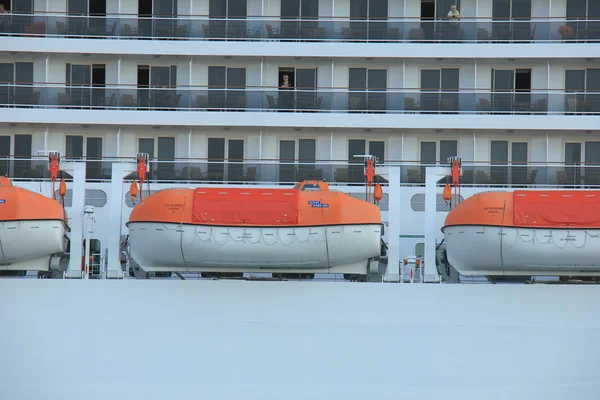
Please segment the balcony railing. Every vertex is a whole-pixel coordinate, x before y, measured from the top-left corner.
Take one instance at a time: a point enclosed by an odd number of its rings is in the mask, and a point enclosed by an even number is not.
[[[136,15],[82,16],[37,13],[33,14],[7,14],[0,26],[0,35],[13,35],[75,38],[166,39],[235,41],[289,41],[386,42],[390,43],[405,42],[431,43],[450,42],[516,43],[537,42],[589,42],[600,41],[600,20],[585,19],[575,20],[562,18],[521,20],[493,20],[489,18],[464,18],[459,21],[438,20],[427,21],[411,18],[389,18],[385,20],[351,20],[347,18],[326,18],[306,19],[259,16],[240,18],[210,18],[206,16],[152,17],[140,17]]]
[[[251,87],[230,89],[198,87],[140,88],[109,86],[104,87],[70,86],[48,84],[22,85],[0,84],[0,107],[58,108],[65,109],[181,111],[293,112],[352,113],[414,113],[447,114],[536,114],[541,115],[568,114],[595,115],[600,114],[600,92],[568,93],[561,91],[542,91],[520,92],[480,90],[440,91],[405,89],[389,89],[385,91],[370,91],[341,88],[316,88],[312,90],[280,90],[268,87],[255,88]]]
[[[362,162],[352,163],[345,161],[316,161],[312,163],[297,161],[283,162],[272,160],[210,161],[203,159],[178,159],[174,160],[150,160],[149,183],[194,184],[278,184],[289,185],[304,180],[325,180],[334,185],[365,185],[364,166]],[[600,186],[600,164],[520,163],[521,164],[463,162],[463,175],[460,182],[466,186],[491,187],[554,187],[575,188]],[[26,157],[0,157],[0,176],[6,175],[17,181],[26,181],[49,180],[48,162],[46,158]],[[376,181],[388,186],[390,168],[401,168],[401,184],[406,185],[421,186],[425,185],[425,168],[434,164],[414,162],[386,162],[378,165]],[[104,159],[72,159],[72,161],[86,161],[86,180],[99,182],[111,180],[112,163],[131,162],[133,158],[106,158]],[[129,175],[126,179],[137,179],[137,173]],[[62,173],[66,179],[73,178],[67,173]],[[443,184],[447,181],[443,178],[439,183]],[[62,162],[70,160],[64,157]]]

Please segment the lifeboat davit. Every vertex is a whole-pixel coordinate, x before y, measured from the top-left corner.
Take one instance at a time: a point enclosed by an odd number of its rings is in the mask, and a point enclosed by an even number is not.
[[[170,189],[160,191],[144,199],[133,209],[128,222],[131,258],[145,271],[246,272],[299,273],[329,273],[366,274],[372,260],[380,256],[382,227],[379,207],[375,205],[337,191],[330,191],[327,184],[321,181],[305,181],[290,189],[222,188]]]
[[[463,275],[543,275],[600,276],[600,191],[544,191],[532,190],[526,191],[480,193],[468,198],[450,211],[443,226],[448,262]]]
[[[55,269],[51,264],[60,261],[60,256],[65,252],[67,244],[68,221],[66,213],[62,205],[55,200],[25,189],[13,186],[10,180],[5,177],[0,177],[0,271],[13,270],[45,270]]]

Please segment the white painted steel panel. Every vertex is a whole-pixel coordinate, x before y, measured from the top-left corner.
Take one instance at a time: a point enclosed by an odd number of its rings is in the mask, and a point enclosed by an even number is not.
[[[225,41],[187,40],[175,41],[155,40],[141,43],[137,40],[109,40],[58,38],[47,38],[43,39],[13,36],[1,38],[0,51],[7,52],[13,51],[39,53],[57,52],[78,55],[82,53],[143,56],[157,55],[166,56],[187,56],[284,57],[370,58],[388,58],[401,56],[406,59],[425,59],[440,58],[463,59],[498,59],[517,58],[538,59],[575,59],[595,55],[593,44],[583,43],[522,43],[500,44],[472,43],[430,43],[426,44],[420,43],[358,43],[336,42],[317,43],[313,42],[263,41]]]
[[[18,109],[0,108],[0,120],[10,123],[31,124],[29,123],[72,125],[84,124],[105,126],[109,121],[112,126],[136,126],[139,130],[144,127],[166,125],[174,127],[183,127],[196,126],[200,119],[204,127],[248,127],[255,126],[279,128],[318,128],[335,129],[339,128],[358,129],[431,129],[485,130],[492,126],[496,129],[509,129],[521,132],[526,131],[528,136],[530,131],[572,131],[575,126],[578,131],[589,130],[597,130],[600,125],[600,116],[594,115],[579,116],[573,115],[530,115],[446,114],[428,114],[425,119],[422,114],[406,114],[400,113],[378,114],[359,113],[355,114],[322,112],[311,114],[309,119],[305,113],[281,113],[248,111],[243,113],[231,112],[192,111],[182,112],[142,112],[134,110],[86,110],[27,108]]]
[[[303,282],[32,280],[0,280],[0,305],[0,318],[3,327],[0,331],[0,399],[89,400],[176,399],[199,398],[243,400],[399,399],[490,400],[597,400],[600,389],[600,349],[597,344],[600,333],[600,286],[561,285],[447,285]]]
[[[449,263],[464,275],[600,275],[600,230],[533,229],[484,226],[453,226],[444,228],[446,248]]]

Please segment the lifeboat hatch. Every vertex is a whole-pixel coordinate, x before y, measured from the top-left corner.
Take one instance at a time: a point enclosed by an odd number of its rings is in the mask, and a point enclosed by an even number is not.
[[[300,182],[295,185],[293,189],[295,190],[304,191],[329,191],[329,187],[327,183],[328,182],[316,180],[309,180],[307,181]]]

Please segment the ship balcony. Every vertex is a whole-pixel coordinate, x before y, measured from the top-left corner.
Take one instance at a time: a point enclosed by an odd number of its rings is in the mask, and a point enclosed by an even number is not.
[[[268,159],[236,161],[218,161],[202,159],[173,159],[169,160],[151,159],[149,163],[149,171],[148,180],[153,183],[172,184],[290,185],[305,180],[324,180],[335,186],[360,186],[365,184],[364,165],[362,161],[351,162],[343,161],[320,161],[308,162],[299,160],[286,162]],[[540,187],[575,188],[600,186],[600,165],[596,163],[587,164],[543,163],[496,163],[463,161],[462,170],[461,185],[468,187],[488,187],[492,188],[511,187]],[[0,157],[0,176],[6,175],[16,181],[31,181],[50,180],[47,157]],[[389,172],[391,168],[400,168],[400,184],[406,186],[425,186],[425,168],[437,165],[450,167],[448,163],[427,163],[415,161],[387,161],[376,165],[375,182],[385,186],[389,185]],[[91,182],[99,182],[111,180],[112,163],[131,162],[134,158],[79,158],[73,159],[63,156],[61,162],[72,161],[81,161],[86,163],[86,179]],[[137,178],[137,172],[126,176],[127,182]],[[444,185],[447,181],[449,177],[439,180],[438,185]],[[68,180],[73,178],[64,171],[63,176]]]
[[[597,129],[600,119],[600,93],[594,92],[567,93],[563,91],[542,91],[520,92],[480,90],[440,91],[412,90],[361,91],[342,88],[319,88],[312,90],[281,90],[265,87],[230,88],[182,87],[140,88],[117,86],[95,87],[62,86],[33,84],[0,86],[0,117],[7,123],[86,124],[105,124],[107,120],[116,125],[230,126],[358,128],[472,129],[476,128],[570,130],[575,125],[580,129]]]
[[[446,20],[423,21],[417,18],[389,18],[383,21],[373,20],[352,20],[345,18],[288,19],[279,17],[211,18],[200,16],[169,18],[158,18],[113,14],[106,16],[78,16],[63,14],[13,14],[6,15],[0,33],[0,51],[52,53],[52,49],[62,53],[88,53],[150,55],[277,56],[336,57],[390,57],[390,51],[404,58],[509,58],[568,58],[585,56],[589,44],[600,42],[600,20],[586,19],[547,18],[496,20],[489,18],[462,18],[459,23]],[[534,46],[541,43],[554,46]],[[144,41],[141,47],[138,40]],[[47,40],[35,40],[41,37]]]

